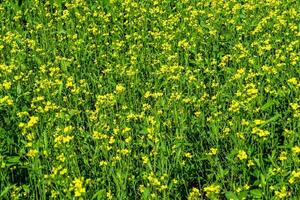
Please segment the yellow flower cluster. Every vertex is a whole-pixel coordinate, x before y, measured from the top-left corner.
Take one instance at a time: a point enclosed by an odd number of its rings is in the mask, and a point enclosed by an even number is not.
[[[243,150],[239,150],[238,155],[237,153],[237,158],[240,160],[244,160],[248,158],[247,153]]]
[[[85,187],[84,186],[84,178],[82,177],[78,178],[76,178],[73,180],[69,190],[74,192],[75,197],[80,197],[84,195],[86,191]]]
[[[198,188],[192,188],[192,189],[188,195],[188,198],[186,199],[191,200],[197,200],[201,198],[201,194]]]
[[[219,185],[213,184],[212,185],[204,187],[204,189],[203,189],[207,196],[211,195],[212,194],[219,194],[221,190],[221,187]]]

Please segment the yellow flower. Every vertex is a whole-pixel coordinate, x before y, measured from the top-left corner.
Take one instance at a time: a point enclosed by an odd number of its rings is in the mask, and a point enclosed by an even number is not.
[[[12,84],[10,84],[12,83],[6,80],[4,80],[3,84],[2,84],[5,90],[6,88],[6,90],[10,89]]]
[[[284,151],[280,153],[280,155],[278,159],[281,161],[287,160],[287,152]]]
[[[258,135],[260,137],[266,137],[270,135],[270,132],[269,131],[260,129],[256,127],[255,126],[252,130],[252,133]]]
[[[188,195],[188,200],[196,200],[200,199],[201,194],[200,193],[199,189],[195,188],[192,188],[192,189]]]
[[[106,166],[108,164],[107,161],[100,161],[100,166]]]
[[[300,153],[300,147],[299,146],[295,146],[293,147],[292,148],[292,152],[295,153]]]
[[[238,101],[234,100],[233,100],[228,110],[232,112],[238,112],[240,109],[240,103]]]
[[[65,157],[63,153],[61,154],[58,156],[57,155],[57,159],[61,161],[62,162],[66,161],[65,160]]]
[[[254,160],[249,160],[247,164],[248,167],[254,166],[255,165],[253,161]]]
[[[63,131],[66,133],[70,132],[74,129],[73,128],[72,126],[69,126],[65,127]]]
[[[218,149],[216,148],[210,148],[210,152],[206,154],[211,155],[216,155],[218,151]]]
[[[152,186],[160,186],[161,184],[161,183],[158,178],[155,177],[153,173],[151,173],[147,178],[149,182]]]
[[[214,193],[216,194],[220,193],[220,186],[213,184],[212,185],[205,187],[204,188],[204,193],[205,191],[207,195],[211,195],[209,194]]]
[[[38,151],[34,149],[31,149],[31,151],[30,149],[26,155],[29,157],[33,157],[32,158],[37,156],[38,155]]]
[[[62,137],[62,141],[63,143],[67,143],[71,141],[74,137],[75,136],[64,136],[66,137]]]
[[[35,116],[31,116],[27,124],[27,128],[33,127],[34,125],[38,123],[39,118]]]
[[[178,42],[178,46],[183,48],[186,49],[189,47],[189,44],[187,40],[185,39],[183,40]]]
[[[293,110],[296,110],[300,107],[298,103],[290,103],[290,107],[291,106]]]
[[[238,193],[242,191],[242,188],[241,187],[237,187],[236,192]]]
[[[143,164],[147,164],[149,162],[149,158],[146,156],[142,156]]]
[[[247,89],[247,94],[250,95],[257,95],[258,91],[258,89],[254,88],[251,88]]]
[[[287,82],[294,85],[297,85],[298,82],[296,78],[294,77],[289,79],[288,80]]]
[[[30,114],[27,113],[29,112],[19,112],[18,111],[17,116],[21,118],[22,117]]]
[[[241,77],[245,72],[245,68],[241,68],[237,70],[235,75],[233,76],[233,80],[235,80],[241,78]]]
[[[292,170],[291,176],[289,180],[289,183],[292,184],[294,183],[296,179],[300,178],[300,170],[296,170],[298,171],[295,170],[293,172]]]
[[[280,191],[275,191],[275,196],[276,196],[281,199],[282,199],[288,196],[288,191],[287,193],[286,187],[283,186]]]
[[[257,119],[255,120],[254,121],[255,125],[260,125],[266,122],[263,120]]]
[[[107,199],[111,200],[112,198],[113,200],[113,196],[111,191],[110,189],[107,193]]]
[[[240,132],[236,133],[237,137],[243,140],[245,140],[245,138],[244,133]]]
[[[66,169],[68,168],[65,168],[60,171],[60,175],[62,175],[66,174],[68,170]]]
[[[245,126],[249,125],[249,122],[247,120],[243,119],[242,118],[241,125],[245,125]]]
[[[247,190],[251,187],[247,184],[246,184],[243,186],[244,190]]]
[[[142,194],[145,190],[145,186],[144,185],[141,185],[139,186],[139,190]]]
[[[84,187],[84,178],[82,177],[78,178],[75,178],[72,183],[70,190],[70,191],[74,191],[75,197],[81,197],[86,191],[86,189]]]
[[[116,93],[123,93],[126,89],[123,85],[119,84],[116,86]]]
[[[243,150],[239,150],[239,152],[237,156],[238,159],[240,160],[244,160],[248,158],[247,153]]]
[[[185,152],[185,157],[190,158],[194,157],[193,156],[190,152],[186,153]]]
[[[5,104],[9,105],[13,105],[13,99],[12,101],[11,97],[7,96],[2,97],[4,98],[0,98],[0,105],[3,104],[7,103]]]

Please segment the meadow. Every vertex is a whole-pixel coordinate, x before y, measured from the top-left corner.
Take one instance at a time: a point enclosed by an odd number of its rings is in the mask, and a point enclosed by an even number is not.
[[[300,199],[300,17],[300,0],[93,0],[0,0],[0,200],[13,200],[83,199],[92,200],[177,199],[190,200],[295,199]]]

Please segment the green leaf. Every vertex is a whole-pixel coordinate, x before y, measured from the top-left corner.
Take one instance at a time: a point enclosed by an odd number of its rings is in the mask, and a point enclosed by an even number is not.
[[[267,109],[270,108],[273,104],[274,106],[274,101],[272,100],[268,100],[270,101],[266,101],[268,102],[264,104],[261,108],[262,112],[263,111],[269,110]]]
[[[233,192],[229,191],[230,192],[226,192],[225,195],[228,200],[238,200],[238,199],[237,195]]]
[[[151,191],[149,188],[145,188],[144,193],[143,191],[142,199],[149,199],[149,198]]]
[[[4,197],[9,191],[12,187],[13,186],[8,186],[1,192],[0,197]]]
[[[254,189],[250,191],[251,194],[253,198],[262,198],[263,194],[264,193],[260,190],[258,189]]]
[[[106,197],[106,191],[107,190],[103,189],[98,191],[93,195],[92,200],[97,199],[98,200],[102,199]]]
[[[6,160],[7,162],[12,164],[16,164],[20,162],[20,157],[18,156],[12,156],[10,157]]]
[[[277,113],[277,114],[268,120],[267,119],[267,123],[269,123],[275,121],[281,117],[281,114]]]
[[[22,91],[21,85],[18,81],[17,88],[17,94],[20,95]]]
[[[243,191],[239,193],[238,196],[239,199],[247,199],[248,193],[248,191]]]

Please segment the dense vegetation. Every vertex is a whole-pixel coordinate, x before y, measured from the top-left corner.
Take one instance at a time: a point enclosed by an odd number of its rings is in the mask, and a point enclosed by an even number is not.
[[[0,199],[129,199],[234,199],[300,199],[300,52],[300,0],[294,0],[158,0],[46,0],[42,1],[2,0],[0,4]]]

